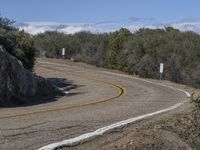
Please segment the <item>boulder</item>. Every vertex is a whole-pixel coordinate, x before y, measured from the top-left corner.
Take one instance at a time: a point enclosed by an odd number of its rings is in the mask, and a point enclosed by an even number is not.
[[[34,74],[25,69],[20,61],[19,61],[14,57],[8,53],[0,47],[0,104],[9,103],[11,103],[21,97],[28,97],[33,96],[36,94],[37,90],[37,82],[34,76]]]

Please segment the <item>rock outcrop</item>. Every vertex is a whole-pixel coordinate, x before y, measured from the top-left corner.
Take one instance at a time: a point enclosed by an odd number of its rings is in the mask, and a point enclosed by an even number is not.
[[[21,97],[26,97],[33,96],[36,94],[37,90],[37,82],[33,74],[27,70],[23,67],[22,63],[5,51],[0,46],[0,104],[5,103],[13,103],[14,100],[16,100]]]

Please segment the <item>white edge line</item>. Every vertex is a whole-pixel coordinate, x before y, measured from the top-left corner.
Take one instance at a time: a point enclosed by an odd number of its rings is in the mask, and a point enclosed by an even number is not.
[[[83,142],[88,141],[88,140],[103,134],[107,132],[116,128],[122,127],[128,124],[153,116],[159,114],[176,109],[177,108],[184,104],[187,100],[183,101],[165,109],[160,110],[155,112],[146,114],[136,117],[135,117],[112,124],[98,129],[92,132],[86,133],[79,136],[58,142],[47,145],[38,149],[39,150],[53,150],[60,147],[65,146],[72,146]],[[110,72],[102,72],[104,73],[111,74],[124,77],[133,78],[137,80],[139,80],[150,83],[166,87],[176,90],[180,91],[186,94],[187,97],[190,97],[191,95],[190,93],[184,90],[173,87],[159,83],[155,83],[147,80],[134,77],[123,74],[114,73]],[[51,64],[50,62],[49,64]]]

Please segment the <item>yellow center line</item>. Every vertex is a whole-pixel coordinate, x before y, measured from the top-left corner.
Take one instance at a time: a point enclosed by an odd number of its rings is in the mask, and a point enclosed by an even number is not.
[[[0,119],[5,119],[14,118],[18,117],[25,116],[33,115],[42,113],[58,111],[66,109],[76,108],[81,107],[92,105],[94,105],[110,101],[115,99],[118,98],[126,93],[126,89],[116,84],[110,82],[97,79],[90,77],[88,77],[81,75],[70,72],[62,71],[59,70],[54,68],[54,69],[49,67],[39,66],[41,67],[48,70],[53,71],[51,70],[68,75],[72,75],[83,79],[87,79],[88,80],[97,82],[108,86],[114,88],[117,92],[117,94],[116,94],[111,97],[106,98],[98,100],[97,100],[94,102],[89,102],[76,104],[66,105],[54,108],[46,108],[29,112],[25,112],[19,113],[8,115],[0,116]]]

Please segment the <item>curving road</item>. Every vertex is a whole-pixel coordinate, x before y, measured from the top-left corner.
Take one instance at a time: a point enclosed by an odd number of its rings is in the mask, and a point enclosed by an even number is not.
[[[149,82],[145,82],[132,77],[112,72],[108,72],[108,70],[97,68],[91,66],[59,60],[51,59],[46,59],[39,62],[36,66],[35,70],[37,74],[49,78],[65,78],[70,82],[77,85],[77,88],[70,90],[70,94],[59,98],[55,98],[52,102],[30,106],[13,108],[0,108],[0,149],[12,150],[13,149],[35,149],[51,143],[78,136],[79,135],[93,131],[97,129],[119,121],[164,109],[180,102],[184,101],[186,97],[184,93],[173,89]]]

